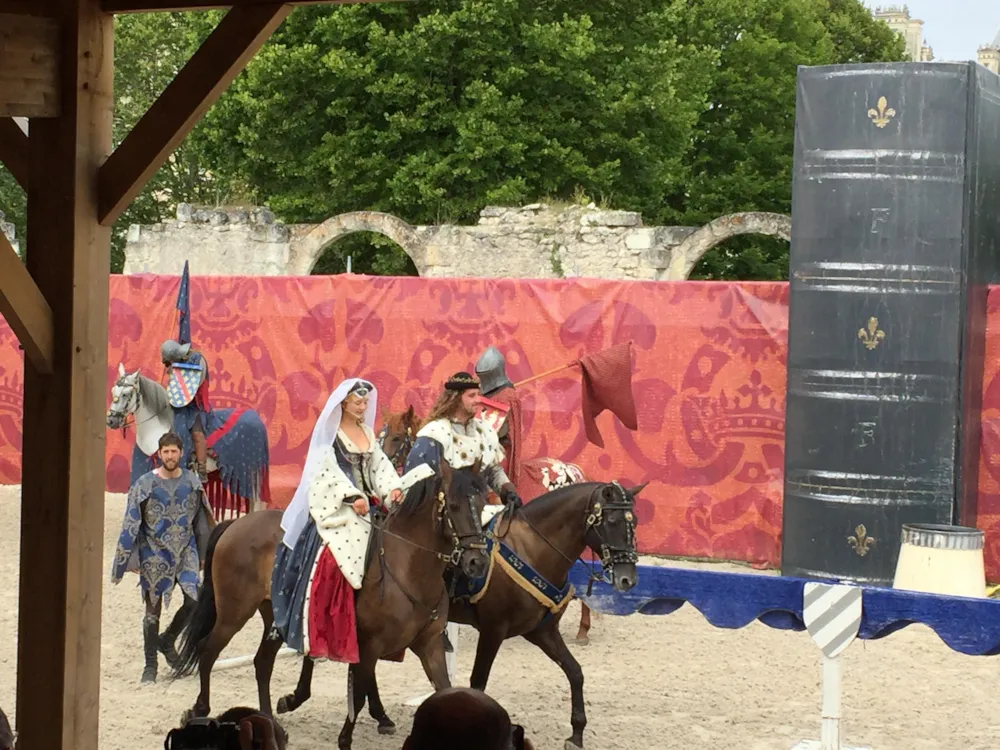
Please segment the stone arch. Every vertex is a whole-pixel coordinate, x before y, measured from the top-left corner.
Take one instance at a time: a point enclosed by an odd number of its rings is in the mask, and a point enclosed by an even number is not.
[[[424,273],[424,247],[426,242],[417,229],[397,217],[386,213],[370,211],[357,211],[336,215],[318,225],[307,234],[292,243],[290,263],[292,275],[306,275],[310,273],[323,252],[330,244],[349,234],[366,231],[384,235],[401,247],[413,261],[419,273]]]
[[[704,254],[720,243],[734,236],[753,233],[774,236],[790,242],[791,217],[787,215],[767,212],[741,212],[727,215],[717,218],[694,231],[672,250],[670,265],[659,275],[659,280],[686,280],[697,263]]]

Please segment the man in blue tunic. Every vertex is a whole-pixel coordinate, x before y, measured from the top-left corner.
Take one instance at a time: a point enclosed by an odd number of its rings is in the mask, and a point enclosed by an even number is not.
[[[212,513],[197,475],[181,467],[182,441],[176,433],[167,433],[159,439],[160,467],[140,477],[129,492],[122,528],[112,568],[112,583],[119,583],[126,572],[138,572],[145,608],[143,624],[145,666],[141,679],[143,683],[157,681],[157,651],[163,652],[169,664],[173,665],[177,659],[174,643],[197,599],[200,569],[212,524]],[[163,635],[158,634],[163,600],[168,600],[176,584],[183,591],[184,603]]]

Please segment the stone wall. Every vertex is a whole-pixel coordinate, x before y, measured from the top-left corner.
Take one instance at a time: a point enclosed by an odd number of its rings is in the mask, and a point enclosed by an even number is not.
[[[0,229],[17,254],[20,255],[20,247],[16,237],[15,226],[11,223],[7,222],[4,212],[0,210]]]
[[[353,212],[336,216],[318,225],[284,225],[265,209],[196,210],[182,203],[175,221],[129,229],[124,273],[178,274],[187,259],[196,275],[308,275],[325,249],[343,236],[360,231],[378,232],[392,239],[411,257],[421,276],[459,276],[548,278],[557,277],[593,277],[611,279],[662,280],[686,278],[702,253],[733,234],[761,232],[789,239],[790,219],[777,214],[747,213],[722,217],[703,227],[645,227],[638,212],[599,210],[595,205],[558,207],[538,203],[518,208],[486,207],[475,226],[412,226],[394,216],[377,212]]]

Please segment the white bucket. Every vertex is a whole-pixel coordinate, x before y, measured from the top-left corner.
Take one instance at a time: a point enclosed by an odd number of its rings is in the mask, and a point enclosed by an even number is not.
[[[986,598],[986,587],[984,557],[984,531],[974,528],[942,524],[904,524],[902,530],[902,542],[895,573],[893,588],[927,593],[976,598]]]

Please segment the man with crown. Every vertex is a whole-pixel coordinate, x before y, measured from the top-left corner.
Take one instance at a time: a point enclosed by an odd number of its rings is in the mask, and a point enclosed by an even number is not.
[[[454,469],[468,467],[481,459],[482,470],[488,485],[506,505],[520,506],[521,498],[503,468],[504,451],[494,430],[478,416],[480,409],[480,384],[469,373],[459,372],[448,379],[441,394],[432,408],[425,425],[419,430],[405,465],[406,473],[423,464],[429,465],[436,473],[443,459]]]

